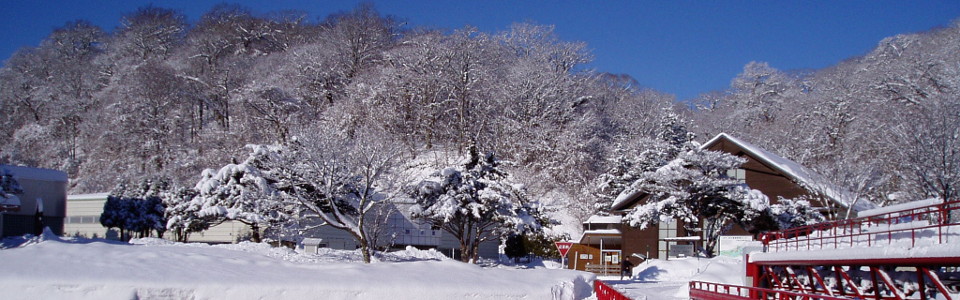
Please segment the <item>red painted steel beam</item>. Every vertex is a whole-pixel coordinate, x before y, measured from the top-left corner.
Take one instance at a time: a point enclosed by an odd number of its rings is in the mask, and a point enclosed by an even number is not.
[[[800,280],[796,274],[790,266],[787,266],[785,269],[789,277],[793,282],[802,294],[807,292],[805,286]]]
[[[842,277],[855,295],[856,296],[862,298],[864,297],[862,289],[859,286],[840,266],[835,266],[834,271]]]
[[[818,284],[823,287],[825,292],[830,296],[834,296],[833,290],[829,287],[827,285],[823,279],[818,273],[812,266],[808,266],[807,271],[816,281],[812,283],[812,289],[817,293],[816,285]]]
[[[879,268],[875,267],[870,267],[871,271],[875,273],[880,277],[881,281],[885,286],[894,296],[895,300],[903,300],[905,297],[902,291],[898,289],[890,277],[886,272]],[[879,288],[877,282],[874,283],[875,288]]]
[[[945,286],[936,274],[927,268],[918,268],[917,272],[927,276],[931,281],[934,285],[947,300],[953,300],[950,294]],[[923,290],[923,286],[921,286],[921,293]]]

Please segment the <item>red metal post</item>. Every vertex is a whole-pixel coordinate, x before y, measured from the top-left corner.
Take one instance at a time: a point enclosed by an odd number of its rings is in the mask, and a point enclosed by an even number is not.
[[[630,300],[630,299],[618,291],[607,285],[599,280],[594,280],[594,289],[598,300]]]

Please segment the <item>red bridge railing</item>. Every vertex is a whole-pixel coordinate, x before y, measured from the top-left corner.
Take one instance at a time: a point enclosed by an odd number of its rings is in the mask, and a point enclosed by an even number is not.
[[[775,232],[766,233],[761,239],[765,245],[765,251],[773,252],[864,247],[895,244],[913,247],[920,245],[937,245],[960,242],[960,201],[949,202],[891,212],[873,216],[827,222]]]
[[[631,299],[599,280],[594,280],[594,289],[598,300],[629,300]]]
[[[848,300],[851,298],[828,296],[830,295],[809,294],[790,291],[768,289],[733,285],[706,282],[696,281],[689,282],[689,295],[690,299],[699,300],[725,300],[756,299],[811,300]]]

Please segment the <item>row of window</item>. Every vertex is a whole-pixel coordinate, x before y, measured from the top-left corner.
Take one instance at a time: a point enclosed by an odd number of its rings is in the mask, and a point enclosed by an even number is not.
[[[99,217],[101,216],[70,216],[65,218],[65,224],[100,224]]]

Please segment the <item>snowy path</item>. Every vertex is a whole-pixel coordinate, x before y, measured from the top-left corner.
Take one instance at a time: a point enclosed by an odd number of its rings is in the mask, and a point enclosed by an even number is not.
[[[344,299],[577,299],[590,297],[593,274],[566,270],[486,268],[454,261],[428,259],[437,256],[437,252],[414,250],[382,257],[386,261],[367,265],[357,262],[353,251],[332,251],[323,255],[307,255],[257,244],[210,246],[203,244],[162,244],[133,245],[116,243],[49,240],[19,248],[0,250],[0,298],[5,299],[305,299],[309,298]]]
[[[631,299],[638,300],[648,299],[653,300],[659,300],[688,299],[689,281],[696,280],[732,284],[742,284],[745,265],[742,258],[718,257],[710,259],[703,259],[691,258],[666,261],[660,260],[652,260],[635,267],[632,280],[620,280],[619,276],[602,276],[598,278]]]
[[[604,282],[616,289],[626,296],[634,300],[656,300],[661,299],[665,300],[678,299],[688,299],[685,286],[689,283],[672,281],[666,282],[644,282],[636,281],[604,280]]]

